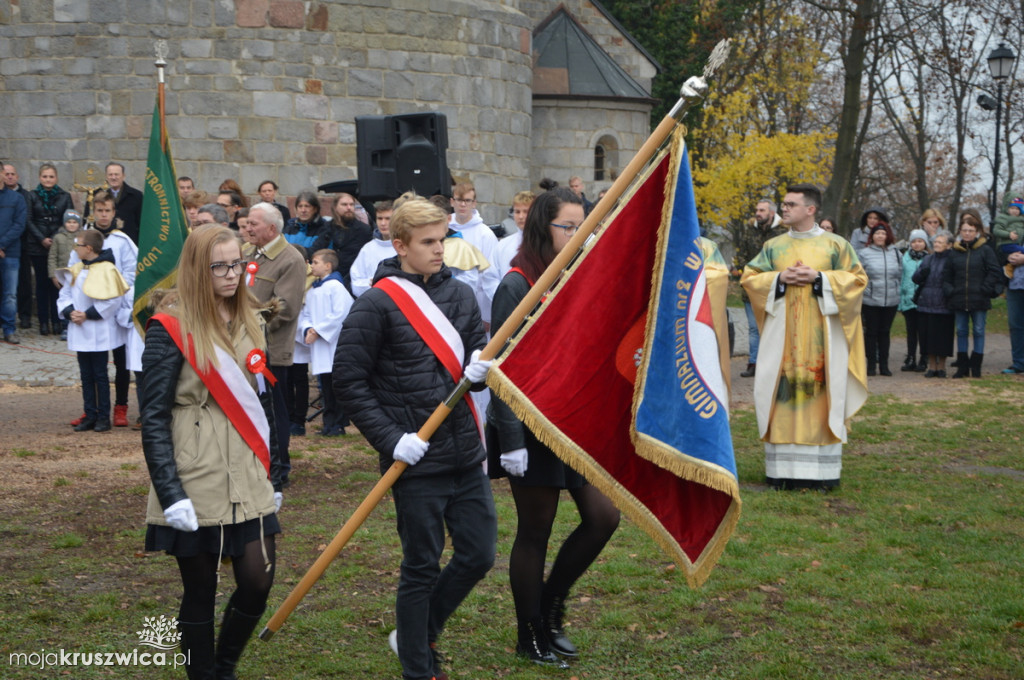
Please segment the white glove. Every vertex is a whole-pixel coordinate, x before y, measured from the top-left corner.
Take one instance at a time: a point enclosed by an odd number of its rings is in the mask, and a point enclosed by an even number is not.
[[[500,455],[500,463],[507,473],[513,476],[522,477],[526,472],[528,465],[528,451],[524,448],[519,448]]]
[[[429,442],[425,442],[418,437],[416,433],[406,433],[401,437],[396,446],[392,457],[397,461],[403,462],[411,466],[419,462],[429,447]]]
[[[164,511],[165,519],[171,527],[177,530],[188,532],[193,532],[197,530],[199,526],[192,501],[188,497],[173,504]]]
[[[493,361],[487,360],[479,360],[481,350],[477,349],[471,354],[470,363],[464,368],[464,376],[473,383],[479,383],[485,381],[488,372]]]
[[[275,512],[279,513],[283,502],[283,492],[274,492]]]

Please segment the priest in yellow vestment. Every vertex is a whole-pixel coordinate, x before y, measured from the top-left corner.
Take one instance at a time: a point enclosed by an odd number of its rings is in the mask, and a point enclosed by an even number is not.
[[[851,245],[844,238],[821,229],[815,221],[821,202],[820,190],[810,184],[790,185],[782,205],[782,222],[790,231],[767,241],[759,254],[745,266],[741,281],[750,298],[762,336],[754,387],[755,406],[760,438],[765,442],[767,483],[778,488],[833,488],[840,484],[842,446],[847,441],[847,424],[867,398],[866,364],[861,323],[861,298],[868,279]]]

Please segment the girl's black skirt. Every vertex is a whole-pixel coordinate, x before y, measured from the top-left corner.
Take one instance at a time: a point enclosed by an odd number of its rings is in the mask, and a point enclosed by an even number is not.
[[[145,551],[162,551],[177,557],[194,557],[204,553],[208,553],[225,557],[238,557],[244,554],[245,545],[260,539],[260,519],[256,518],[237,524],[229,524],[217,526],[203,526],[194,532],[184,532],[168,526],[148,524],[145,539]],[[262,532],[264,536],[281,533],[280,525],[275,513],[262,518]],[[223,549],[221,549],[221,533],[223,529]]]

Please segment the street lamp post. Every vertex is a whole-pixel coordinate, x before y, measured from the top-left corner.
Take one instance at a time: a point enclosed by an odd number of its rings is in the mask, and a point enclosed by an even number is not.
[[[993,181],[991,193],[990,216],[990,225],[994,223],[997,211],[998,191],[998,178],[1000,159],[1000,130],[1003,81],[1009,77],[1016,56],[1010,48],[1002,43],[991,52],[987,59],[991,74],[997,85],[995,139],[995,153],[994,158]]]

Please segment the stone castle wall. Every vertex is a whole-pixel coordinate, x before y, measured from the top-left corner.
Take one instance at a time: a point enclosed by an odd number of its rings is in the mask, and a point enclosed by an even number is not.
[[[169,42],[166,118],[178,174],[193,176],[198,187],[213,192],[224,178],[236,178],[249,193],[264,179],[276,180],[285,196],[322,183],[356,177],[355,116],[438,111],[448,116],[448,164],[454,174],[474,179],[485,220],[498,222],[514,192],[531,185],[531,33],[535,20],[519,11],[517,1],[457,0],[316,0],[309,2],[286,0],[47,0],[0,0],[0,156],[18,166],[24,186],[35,187],[39,163],[54,162],[64,188],[85,182],[88,169],[101,170],[108,159],[124,162],[131,185],[141,186],[157,86],[153,44],[160,38]]]

